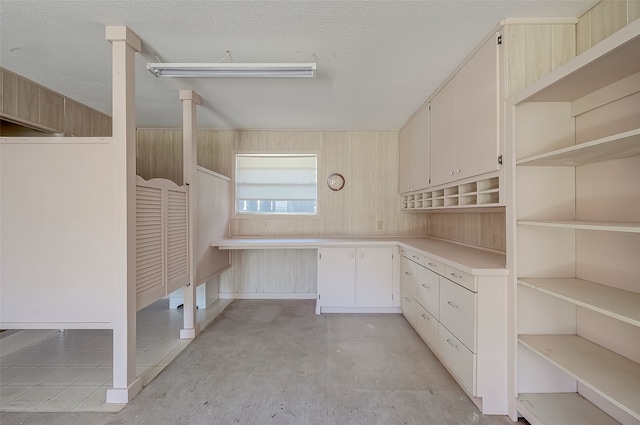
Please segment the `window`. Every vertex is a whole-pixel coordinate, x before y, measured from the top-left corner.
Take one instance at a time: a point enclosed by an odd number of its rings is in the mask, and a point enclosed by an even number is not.
[[[317,154],[236,154],[235,182],[236,194],[235,200],[237,214],[276,214],[317,215]]]

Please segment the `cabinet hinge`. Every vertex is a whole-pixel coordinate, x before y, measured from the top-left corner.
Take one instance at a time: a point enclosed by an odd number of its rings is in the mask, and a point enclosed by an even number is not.
[[[428,105],[428,110],[431,111],[431,104]]]
[[[323,258],[321,257],[321,253],[319,253],[319,259]]]
[[[431,184],[431,180],[429,177],[428,183]]]
[[[318,300],[322,299],[321,298],[321,296],[319,293],[318,295]]]
[[[497,44],[500,45],[502,44],[502,35],[499,35],[497,39]]]
[[[501,165],[503,164],[503,157],[501,154],[498,158],[498,164]]]

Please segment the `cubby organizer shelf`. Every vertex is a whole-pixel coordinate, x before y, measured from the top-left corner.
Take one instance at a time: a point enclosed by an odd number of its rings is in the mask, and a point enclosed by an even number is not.
[[[636,419],[640,420],[640,364],[633,362],[627,358],[576,335],[519,335],[519,342],[603,397]]]
[[[422,191],[411,194],[403,195],[401,199],[401,211],[415,211],[448,208],[458,208],[500,206],[500,182],[498,176],[460,184],[455,184],[439,189],[434,190],[426,189]]]

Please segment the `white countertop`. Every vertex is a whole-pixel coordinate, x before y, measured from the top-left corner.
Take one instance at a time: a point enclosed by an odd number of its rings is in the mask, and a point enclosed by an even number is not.
[[[222,249],[317,249],[323,247],[356,246],[398,246],[414,251],[450,266],[475,275],[507,275],[505,254],[438,239],[426,237],[273,237],[240,237],[213,241],[210,245]]]

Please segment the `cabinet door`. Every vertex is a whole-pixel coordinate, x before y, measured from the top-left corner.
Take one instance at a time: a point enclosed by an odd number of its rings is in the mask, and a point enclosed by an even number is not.
[[[420,267],[416,263],[402,256],[401,261],[401,286],[402,290],[408,293],[412,298],[417,298],[418,267]]]
[[[319,250],[318,275],[318,292],[319,296],[318,303],[320,307],[353,307],[355,304],[355,265],[356,261],[354,248],[323,248]]]
[[[485,45],[468,61],[455,77],[455,120],[456,180],[498,170],[499,140],[499,131],[498,60],[498,46],[496,36],[485,42]]]
[[[455,175],[456,152],[455,143],[455,110],[456,106],[455,99],[455,77],[431,100],[430,159],[431,185],[436,185],[452,181],[456,178]]]
[[[411,125],[411,152],[410,156],[411,164],[411,182],[412,190],[417,190],[429,187],[429,179],[430,177],[429,170],[429,113],[428,106],[424,106],[413,118]]]
[[[356,252],[357,253],[356,286],[356,305],[359,307],[390,307],[393,305],[392,292],[393,287],[392,264],[392,247],[381,247],[379,248],[358,248]]]
[[[412,158],[411,145],[412,139],[411,137],[412,123],[410,120],[406,126],[402,128],[399,134],[399,193],[405,193],[413,190],[411,187],[412,177],[411,172]]]
[[[404,291],[401,291],[401,307],[402,313],[405,317],[412,327],[416,328],[417,326],[416,320],[418,312],[417,307],[418,305],[414,298],[413,298]]]

